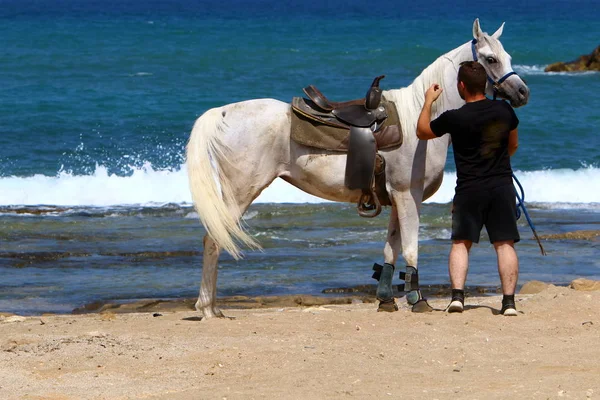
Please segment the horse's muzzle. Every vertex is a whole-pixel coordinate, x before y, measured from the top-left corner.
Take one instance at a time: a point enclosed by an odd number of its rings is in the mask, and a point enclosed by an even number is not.
[[[521,85],[517,88],[501,85],[497,90],[497,96],[503,99],[508,100],[513,108],[517,108],[526,105],[528,102],[530,93],[529,88],[525,85]]]

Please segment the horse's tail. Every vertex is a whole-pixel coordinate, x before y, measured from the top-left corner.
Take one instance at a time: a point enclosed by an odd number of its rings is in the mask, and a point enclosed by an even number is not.
[[[214,108],[204,113],[194,124],[186,150],[186,159],[191,193],[194,204],[200,219],[208,233],[218,246],[230,253],[236,259],[241,258],[240,249],[238,243],[254,248],[260,248],[259,244],[245,232],[241,224],[241,214],[234,197],[230,182],[223,172],[221,165],[228,162],[226,155],[228,148],[220,139],[220,134],[224,133],[227,128],[219,108]]]

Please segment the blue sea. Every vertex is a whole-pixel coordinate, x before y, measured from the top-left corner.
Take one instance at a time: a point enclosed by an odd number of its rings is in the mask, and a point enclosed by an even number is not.
[[[67,313],[87,303],[155,298],[168,299],[197,296],[201,272],[203,230],[192,207],[183,152],[195,119],[212,107],[248,99],[268,97],[288,101],[310,83],[320,88],[330,99],[341,100],[362,97],[374,76],[385,74],[383,89],[403,88],[440,55],[472,39],[472,23],[478,16],[484,31],[493,32],[506,21],[501,41],[512,56],[513,69],[528,82],[531,92],[529,104],[516,110],[519,119],[520,149],[512,159],[516,175],[524,186],[526,204],[539,235],[600,229],[600,73],[544,73],[544,67],[553,62],[573,60],[600,45],[600,2],[593,0],[506,2],[381,1],[374,3],[352,0],[317,1],[231,0],[212,2],[197,0],[0,0],[0,307],[0,311],[24,314]],[[324,289],[375,283],[370,277],[372,263],[381,261],[389,210],[371,221],[358,217],[352,204],[332,203],[310,196],[278,180],[266,190],[244,216],[250,231],[264,247],[264,251],[247,251],[241,262],[222,254],[219,273],[218,296],[247,295],[321,294]],[[520,284],[534,279],[563,285],[578,277],[600,279],[600,241],[543,240],[548,256],[542,257],[525,218],[518,223],[524,240],[517,246],[521,264]],[[446,258],[449,250],[450,207],[456,175],[450,154],[443,186],[423,207],[419,266],[424,284],[448,285]],[[499,286],[493,250],[484,236],[472,252],[468,286]]]

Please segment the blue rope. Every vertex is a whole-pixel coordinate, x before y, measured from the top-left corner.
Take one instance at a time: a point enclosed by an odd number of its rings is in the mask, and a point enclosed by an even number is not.
[[[531,229],[532,229],[534,236],[537,241],[541,251],[542,255],[546,255],[545,251],[538,236],[534,225],[525,206],[525,195],[524,190],[521,184],[513,172],[512,177],[516,183],[520,191],[520,196],[518,191],[516,193],[516,197],[518,201],[517,206],[516,215],[517,221],[521,216],[521,209],[523,214],[524,214]]]

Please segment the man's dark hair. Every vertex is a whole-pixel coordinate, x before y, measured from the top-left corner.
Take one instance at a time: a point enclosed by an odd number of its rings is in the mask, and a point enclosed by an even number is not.
[[[458,80],[463,82],[469,93],[474,94],[485,93],[485,89],[487,80],[487,75],[483,66],[476,61],[468,61],[460,64],[460,67],[458,73]]]

